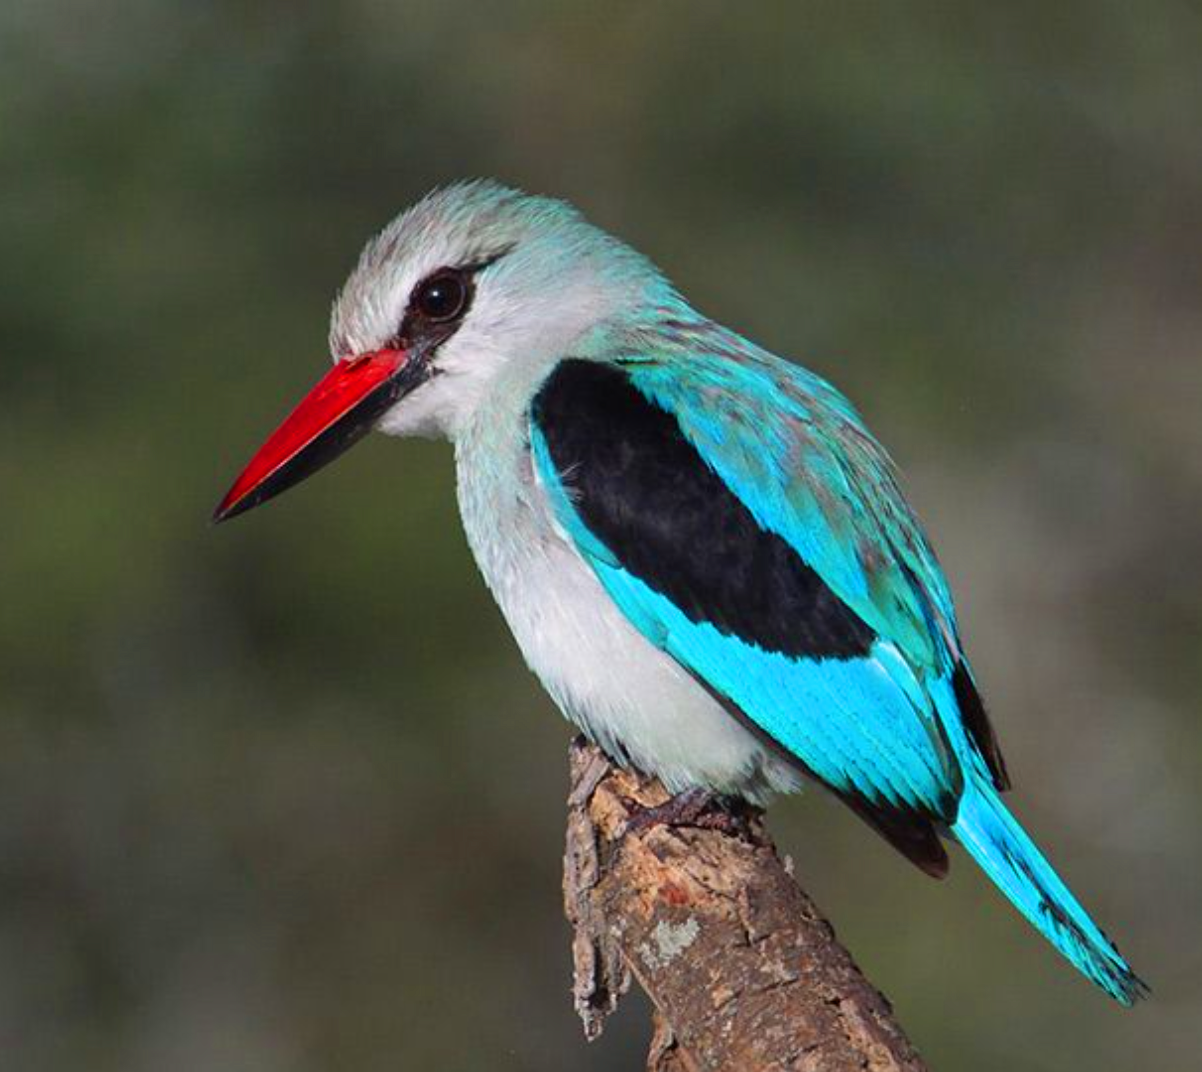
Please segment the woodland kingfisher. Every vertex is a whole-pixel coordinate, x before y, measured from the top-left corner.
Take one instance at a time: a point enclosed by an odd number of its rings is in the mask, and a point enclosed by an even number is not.
[[[330,341],[334,365],[264,444],[218,506],[215,519],[226,520],[270,499],[338,456],[374,428],[391,435],[445,437],[454,447],[460,513],[471,551],[529,666],[565,715],[615,761],[658,776],[673,794],[704,794],[758,803],[811,779],[825,786],[919,868],[939,878],[949,869],[943,838],[957,841],[1024,916],[1078,969],[1117,1001],[1130,1005],[1147,989],[1073,895],[1002,801],[1011,781],[966,656],[948,583],[887,455],[847,399],[824,379],[767,351],[696,311],[652,263],[563,203],[480,181],[449,186],[409,208],[368,243],[333,308]]]

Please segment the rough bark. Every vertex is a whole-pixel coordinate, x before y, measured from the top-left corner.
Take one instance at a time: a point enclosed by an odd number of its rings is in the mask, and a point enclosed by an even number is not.
[[[922,1072],[925,1066],[897,1023],[887,1000],[868,982],[776,852],[758,811],[748,810],[732,831],[691,825],[627,832],[627,820],[638,808],[661,804],[669,797],[658,781],[616,768],[593,746],[579,740],[572,744],[564,904],[573,929],[574,999],[588,1039],[596,1038],[634,976],[655,1007],[654,1035],[648,1062],[649,1072],[826,1072]],[[709,819],[716,822],[725,817],[716,809]]]

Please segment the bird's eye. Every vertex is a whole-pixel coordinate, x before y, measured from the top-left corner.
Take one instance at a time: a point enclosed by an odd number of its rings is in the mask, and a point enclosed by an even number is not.
[[[468,283],[460,273],[448,270],[437,273],[419,284],[414,293],[412,303],[414,310],[429,321],[440,323],[453,320],[465,310],[468,298]]]

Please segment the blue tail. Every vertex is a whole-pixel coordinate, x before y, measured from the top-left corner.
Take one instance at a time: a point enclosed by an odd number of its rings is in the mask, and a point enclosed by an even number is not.
[[[1129,1006],[1147,993],[1147,989],[1109,940],[1086,913],[1009,811],[993,787],[969,778],[951,832],[1026,918],[1081,972],[1122,1004]]]

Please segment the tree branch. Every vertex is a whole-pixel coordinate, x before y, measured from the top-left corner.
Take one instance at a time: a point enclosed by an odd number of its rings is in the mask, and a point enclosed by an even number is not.
[[[572,745],[564,889],[566,914],[573,927],[574,999],[588,1039],[596,1038],[634,976],[655,1005],[655,1027],[648,1072],[863,1072],[924,1072],[925,1066],[894,1019],[888,1001],[864,978],[825,920],[798,885],[763,828],[762,813],[749,809],[743,831],[661,826],[626,834],[632,809],[660,804],[669,796],[658,781],[615,768],[598,748],[578,739]]]

